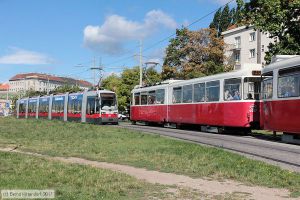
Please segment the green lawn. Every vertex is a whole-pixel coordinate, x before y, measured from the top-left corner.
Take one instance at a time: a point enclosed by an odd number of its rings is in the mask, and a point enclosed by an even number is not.
[[[119,199],[148,199],[148,198],[162,195],[162,186],[150,184],[143,182],[124,174],[110,171],[111,170],[97,169],[86,166],[65,164],[60,162],[50,161],[40,158],[14,153],[0,153],[0,172],[1,176],[0,183],[0,189],[41,189],[39,190],[51,189],[55,190],[55,199],[67,200],[76,199]]]
[[[197,177],[210,177],[216,179],[221,179],[225,178],[237,180],[246,183],[271,187],[286,188],[290,190],[295,195],[300,193],[300,174],[287,171],[274,166],[269,165],[259,161],[254,161],[239,155],[215,148],[205,147],[198,145],[170,139],[154,135],[150,135],[122,128],[110,126],[101,126],[85,124],[43,120],[19,120],[11,118],[0,118],[0,146],[5,147],[19,145],[21,150],[32,151],[55,156],[71,156],[115,163],[126,164],[138,167],[144,167],[150,169],[167,172],[172,172]]]

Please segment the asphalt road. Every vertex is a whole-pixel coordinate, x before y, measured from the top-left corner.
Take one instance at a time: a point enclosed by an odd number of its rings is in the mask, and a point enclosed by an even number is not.
[[[154,127],[142,125],[133,125],[125,123],[121,123],[120,126],[124,128],[141,131],[146,133],[157,134],[182,140],[199,144],[222,148],[222,149],[234,152],[248,157],[252,159],[260,160],[280,167],[286,169],[293,171],[300,172],[300,146],[298,145],[287,144],[276,141],[272,141],[261,139],[251,136],[232,135],[224,134],[216,134],[197,131],[190,130],[174,129],[159,127]]]

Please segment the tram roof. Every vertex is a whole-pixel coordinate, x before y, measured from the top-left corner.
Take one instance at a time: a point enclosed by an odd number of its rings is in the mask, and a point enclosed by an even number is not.
[[[292,67],[299,66],[300,68],[300,55],[297,56],[292,58],[291,58],[275,62],[268,65],[264,68],[263,67],[262,73],[265,73],[270,72],[276,69],[279,69]]]
[[[137,91],[135,92],[142,91],[152,89],[157,89],[164,88],[168,86],[175,86],[184,85],[201,82],[205,82],[217,80],[233,78],[236,78],[248,76],[255,76],[251,74],[254,71],[260,71],[262,70],[261,65],[255,64],[250,64],[241,69],[229,72],[226,72],[218,74],[202,77],[192,79],[188,80],[179,80],[175,82],[172,82],[168,84],[162,84],[153,86],[145,87],[139,87],[134,89],[133,91]]]
[[[86,91],[87,95],[95,95],[103,93],[109,93],[114,94],[115,92],[108,90],[92,90],[90,91]],[[42,98],[46,98],[52,96],[50,95],[45,95],[43,96],[39,96],[29,97],[25,97],[18,100],[36,99],[39,98],[37,97]],[[65,93],[60,93],[56,94],[54,94],[52,95],[56,97],[59,96],[64,96],[67,94]],[[75,93],[69,93],[69,95],[79,95],[85,93],[83,92],[79,92]]]

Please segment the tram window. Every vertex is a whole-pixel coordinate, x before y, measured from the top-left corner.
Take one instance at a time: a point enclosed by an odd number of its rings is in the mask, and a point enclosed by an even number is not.
[[[205,100],[205,83],[198,83],[200,84],[195,84],[194,87],[194,102],[204,102]]]
[[[220,91],[220,81],[210,81],[212,82],[207,82],[206,85],[206,95],[207,101],[219,101]]]
[[[48,113],[49,109],[49,99],[47,98],[41,98],[39,101],[39,112],[44,113]]]
[[[237,100],[241,100],[241,79],[239,78],[233,78],[231,79],[226,79],[224,82],[224,100],[227,101]]]
[[[68,101],[68,113],[75,113],[73,114],[81,113],[82,101],[82,95],[78,95],[76,96],[70,95]]]
[[[140,105],[140,93],[134,93],[134,105]]]
[[[263,86],[262,91],[263,89],[262,94],[262,98],[265,99],[271,99],[273,95],[273,80],[272,75],[273,77],[273,72],[268,73],[261,76],[263,76],[263,83],[262,81]]]
[[[182,87],[175,87],[177,88],[173,88],[173,97],[172,102],[175,103],[181,103],[182,101]]]
[[[156,95],[155,91],[149,91],[148,96],[148,104],[155,104]]]
[[[28,109],[28,113],[32,113],[36,112],[37,106],[37,101],[35,100],[31,100],[30,102],[29,100]]]
[[[25,113],[26,111],[26,103],[20,103],[19,106],[19,112],[21,113]]]
[[[187,86],[183,86],[183,101],[184,103],[188,103],[192,102],[192,93],[193,89],[192,85],[185,85]]]
[[[87,102],[86,113],[87,115],[91,115],[94,114],[99,113],[99,101],[97,97],[96,97],[91,96],[87,97]]]
[[[59,113],[63,113],[64,111],[64,97],[54,97],[52,105],[52,112]]]
[[[147,95],[148,97],[147,93],[142,93],[141,96],[141,105],[147,105]]]
[[[156,104],[164,104],[165,94],[165,90],[163,89],[159,89],[157,90],[156,91]]]
[[[97,97],[96,100],[96,109],[95,113],[98,114],[100,113],[100,101]]]
[[[279,71],[278,86],[278,97],[281,98],[298,97],[300,94],[300,66],[296,68],[295,67],[293,68],[284,69]]]
[[[259,100],[261,84],[261,78],[259,77],[246,77],[248,78],[244,78],[244,99],[248,100],[251,99]]]
[[[272,98],[273,92],[273,79],[271,78],[266,78],[268,79],[264,79],[263,82],[263,89],[262,96],[263,94],[263,99],[268,99]]]

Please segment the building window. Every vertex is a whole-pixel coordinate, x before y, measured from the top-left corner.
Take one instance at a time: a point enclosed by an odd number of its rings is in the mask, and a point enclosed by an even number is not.
[[[250,58],[255,58],[255,49],[250,49]]]
[[[240,52],[235,52],[235,62],[238,63],[240,62]]]
[[[240,37],[235,37],[235,48],[241,48],[241,37],[239,36]]]
[[[261,51],[264,52],[264,45],[262,45],[262,47]]]
[[[251,33],[250,34],[249,41],[255,41],[255,32]]]

